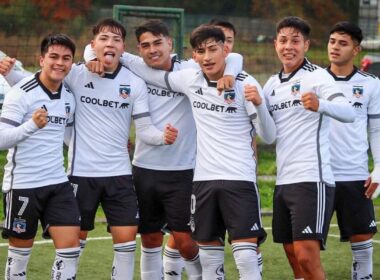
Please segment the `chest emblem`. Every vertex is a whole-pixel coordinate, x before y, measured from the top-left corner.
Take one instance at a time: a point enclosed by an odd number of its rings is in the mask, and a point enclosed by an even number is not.
[[[353,86],[353,94],[356,98],[360,98],[363,97],[363,86]]]
[[[131,94],[131,90],[130,85],[120,85],[119,90],[119,97],[124,98],[122,99],[127,99],[130,95]]]

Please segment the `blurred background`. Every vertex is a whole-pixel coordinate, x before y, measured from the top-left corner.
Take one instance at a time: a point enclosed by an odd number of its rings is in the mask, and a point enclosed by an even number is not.
[[[92,38],[91,29],[96,21],[104,17],[113,17],[113,5],[121,5],[174,8],[180,8],[184,10],[183,32],[182,37],[183,57],[190,57],[191,53],[188,41],[189,32],[195,27],[214,18],[227,20],[234,24],[237,31],[234,51],[244,55],[244,67],[246,71],[253,75],[263,84],[270,75],[280,70],[280,66],[273,48],[273,40],[276,22],[284,16],[293,15],[299,16],[307,20],[312,25],[312,44],[308,56],[311,61],[324,67],[328,65],[326,47],[328,32],[332,25],[341,20],[348,20],[359,24],[365,36],[363,43],[364,50],[356,62],[359,67],[364,55],[369,54],[365,61],[367,68],[376,62],[377,51],[380,51],[379,23],[380,5],[378,0],[262,0],[194,0],[190,1],[160,0],[136,0],[125,1],[103,0],[58,0],[54,1],[40,0],[0,0],[0,50],[9,56],[15,57],[23,63],[24,68],[33,71],[38,69],[39,48],[40,40],[49,33],[63,32],[68,34],[75,40],[77,47],[76,61],[82,61],[83,48]],[[134,28],[143,20],[153,16],[130,15],[120,18],[127,28],[127,49],[136,54],[136,40],[134,34]]]

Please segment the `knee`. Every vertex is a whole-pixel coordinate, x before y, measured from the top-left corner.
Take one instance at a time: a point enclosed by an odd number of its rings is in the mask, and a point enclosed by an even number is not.
[[[162,233],[150,233],[146,234],[142,234],[141,239],[142,237],[142,243],[143,247],[148,248],[152,248],[161,247],[163,242],[163,237]]]
[[[317,265],[318,261],[310,254],[304,251],[297,253],[296,258],[297,261],[299,265],[302,269],[304,271],[313,271]]]
[[[177,246],[178,249],[182,257],[186,259],[193,259],[198,253],[198,247],[196,243],[192,239],[186,240],[181,239],[183,240],[176,242]]]

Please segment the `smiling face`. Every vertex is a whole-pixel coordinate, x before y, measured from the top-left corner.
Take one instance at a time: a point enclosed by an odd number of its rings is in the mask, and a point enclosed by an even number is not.
[[[161,34],[159,35],[155,35],[150,32],[145,32],[139,37],[139,41],[138,48],[141,56],[144,60],[146,64],[153,68],[170,71],[171,67],[171,59],[170,55],[172,50],[172,40],[168,37]]]
[[[290,73],[297,69],[303,62],[306,53],[309,47],[310,41],[303,36],[301,32],[294,28],[290,27],[286,27],[281,29],[280,29],[274,42],[276,52],[282,64],[284,69],[284,73]]]
[[[360,46],[357,42],[352,39],[350,35],[343,33],[334,32],[330,35],[328,43],[328,53],[329,59],[332,65],[335,65],[340,67],[348,65],[346,66],[352,67],[354,58],[360,51]]]
[[[119,63],[119,59],[123,52],[124,52],[125,46],[121,31],[119,33],[115,33],[114,29],[105,26],[95,37],[91,44],[94,50],[98,60],[104,64],[104,68],[106,72],[111,72],[115,71]]]
[[[73,61],[73,54],[71,50],[67,47],[62,45],[55,44],[48,47],[47,52],[43,54],[40,58],[41,73],[40,76],[41,81],[45,84],[46,87],[53,91],[57,90],[63,80],[69,72],[71,68]]]
[[[193,51],[193,58],[200,66],[204,74],[211,80],[215,81],[219,79],[223,76],[225,65],[225,59],[227,55],[227,50],[222,41],[216,41],[212,38],[207,39],[196,48]]]

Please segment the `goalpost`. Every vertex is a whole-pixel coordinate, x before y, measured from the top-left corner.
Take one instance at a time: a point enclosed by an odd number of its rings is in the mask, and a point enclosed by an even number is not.
[[[129,52],[137,52],[137,42],[134,33],[135,27],[145,20],[150,19],[162,19],[169,27],[170,32],[173,39],[174,50],[181,58],[183,55],[184,17],[184,9],[180,8],[151,7],[143,6],[117,5],[113,5],[113,18],[121,22],[125,27],[127,31],[127,47]]]

